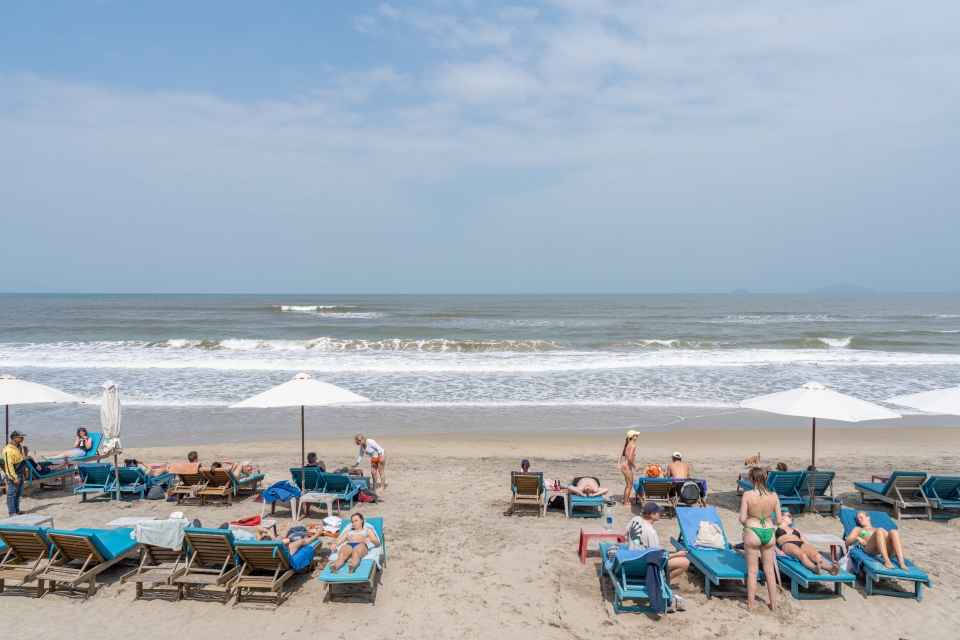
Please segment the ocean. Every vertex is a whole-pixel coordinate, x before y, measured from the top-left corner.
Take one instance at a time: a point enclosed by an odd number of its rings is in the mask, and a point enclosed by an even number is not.
[[[739,400],[798,386],[813,379],[842,392],[875,402],[894,395],[960,384],[960,294],[782,295],[242,295],[7,295],[0,296],[0,372],[47,384],[84,398],[89,404],[11,406],[11,427],[27,431],[34,446],[66,447],[76,426],[98,429],[101,383],[110,378],[120,385],[125,446],[299,437],[299,410],[228,410],[229,405],[287,380],[300,371],[371,398],[369,405],[307,409],[307,434],[318,437],[348,435],[360,430],[375,435],[464,431],[544,433],[676,429],[713,416],[726,416],[727,424],[737,424]],[[919,416],[895,407],[906,418],[888,424],[960,424],[956,418]]]

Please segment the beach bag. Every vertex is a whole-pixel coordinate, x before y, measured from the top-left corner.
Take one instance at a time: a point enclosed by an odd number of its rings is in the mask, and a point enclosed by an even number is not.
[[[662,473],[661,469],[659,465],[653,464],[648,464],[645,468],[646,477],[651,478],[657,478],[661,477]]]
[[[842,556],[838,562],[841,569],[849,573],[854,573],[854,569],[852,561],[849,554]]]
[[[147,491],[145,496],[147,500],[161,500],[165,499],[166,495],[165,491],[163,487],[159,485],[155,485],[150,487]]]
[[[375,503],[379,501],[376,494],[373,490],[367,489],[362,489],[359,493],[358,498],[359,502],[366,503]]]
[[[257,526],[261,523],[261,516],[251,516],[239,519],[232,523],[235,525],[248,527]]]
[[[698,547],[721,549],[725,547],[725,543],[722,530],[718,524],[701,520],[697,536],[694,544]]]
[[[700,497],[700,487],[696,482],[690,481],[686,481],[681,487],[679,493],[679,501],[688,505],[692,505],[697,503]]]

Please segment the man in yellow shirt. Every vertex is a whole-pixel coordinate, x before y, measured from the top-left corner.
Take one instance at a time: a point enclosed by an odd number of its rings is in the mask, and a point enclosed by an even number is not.
[[[10,444],[6,445],[2,452],[3,469],[7,477],[7,504],[9,516],[24,515],[20,510],[20,498],[25,484],[26,458],[22,445],[25,434],[14,430],[10,435]]]

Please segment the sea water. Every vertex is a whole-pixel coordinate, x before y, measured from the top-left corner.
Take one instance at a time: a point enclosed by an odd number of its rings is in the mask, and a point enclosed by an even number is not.
[[[233,410],[227,406],[287,380],[300,371],[370,398],[371,404],[307,410],[309,436],[473,431],[538,433],[676,429],[696,418],[737,413],[739,400],[815,381],[875,403],[894,395],[960,384],[960,294],[801,295],[403,296],[345,295],[6,295],[0,296],[0,372],[56,387],[85,399],[85,406],[11,406],[11,427],[28,431],[35,446],[67,442],[76,426],[98,429],[101,385],[108,378],[120,384],[125,443],[141,445],[299,437],[299,410]],[[938,417],[934,423],[952,424],[951,419]]]

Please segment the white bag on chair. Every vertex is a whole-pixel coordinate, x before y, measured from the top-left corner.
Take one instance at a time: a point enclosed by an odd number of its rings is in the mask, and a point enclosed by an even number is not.
[[[694,545],[700,547],[720,549],[726,547],[722,530],[718,524],[701,520],[697,536]]]

